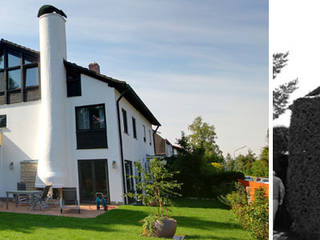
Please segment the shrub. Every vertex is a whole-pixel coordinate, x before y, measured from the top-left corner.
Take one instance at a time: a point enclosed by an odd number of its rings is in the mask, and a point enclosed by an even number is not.
[[[202,156],[200,152],[195,151],[192,153],[187,153],[181,154],[177,157],[173,157],[168,160],[168,166],[171,171],[179,171],[180,173],[176,175],[178,182],[183,183],[181,191],[181,194],[185,197],[212,198],[216,198],[221,194],[225,195],[229,193],[233,190],[234,183],[239,179],[244,179],[244,174],[240,172],[220,170],[216,170],[217,168],[210,164],[213,170],[204,172],[202,171],[201,162],[201,158]],[[214,163],[215,166],[219,166],[219,163]]]
[[[245,230],[249,231],[251,235],[254,239],[261,240],[266,240],[269,238],[268,233],[269,223],[268,214],[269,210],[268,203],[268,199],[265,195],[264,189],[260,188],[261,189],[256,189],[255,194],[255,201],[251,202],[248,202],[248,197],[246,192],[244,188],[239,184],[236,185],[237,190],[232,192],[232,193],[227,195],[227,200],[230,204],[232,208],[233,213],[235,214],[237,219],[241,225]]]
[[[288,202],[288,209],[294,223],[293,230],[306,239],[317,239],[320,235],[320,230],[319,226],[320,218],[320,210],[319,206],[320,192],[320,164],[319,160],[320,150],[320,97],[312,98],[301,98],[295,101],[292,108],[291,122],[289,132],[289,161],[287,175],[287,188],[286,190]],[[318,235],[318,237],[313,236]]]
[[[143,219],[143,231],[142,235],[144,236],[151,237],[156,237],[157,235],[157,231],[155,227],[155,222],[158,220],[163,220],[163,217],[160,217],[156,215],[149,215]]]

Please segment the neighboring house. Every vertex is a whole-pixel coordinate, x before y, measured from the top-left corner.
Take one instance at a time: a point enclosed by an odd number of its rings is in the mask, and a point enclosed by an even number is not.
[[[181,146],[177,145],[172,145],[173,149],[173,154],[174,156],[178,155],[179,152],[183,151],[183,148]]]
[[[32,50],[5,40],[0,40],[0,116],[1,136],[0,159],[0,197],[4,197],[7,190],[16,190],[17,182],[23,181],[27,183],[27,188],[40,188],[50,184],[56,189],[69,188],[75,188],[81,202],[94,201],[96,191],[107,193],[111,202],[120,203],[127,203],[122,194],[135,190],[134,182],[129,176],[135,173],[134,163],[138,161],[147,161],[148,156],[154,155],[153,131],[152,126],[160,126],[159,122],[131,87],[126,82],[117,80],[101,74],[97,63],[91,64],[88,69],[67,61],[65,24],[66,16],[62,11],[50,6],[44,6],[39,10],[40,44],[40,52]]]
[[[177,154],[173,145],[166,139],[162,138],[159,134],[155,133],[154,135],[155,149],[155,154],[158,155],[166,157],[170,157]]]

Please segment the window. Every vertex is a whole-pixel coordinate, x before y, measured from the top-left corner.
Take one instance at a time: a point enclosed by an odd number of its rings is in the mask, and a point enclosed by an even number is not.
[[[151,133],[151,129],[149,129],[149,145],[153,144],[152,143],[152,140],[151,135],[152,137]]]
[[[0,47],[0,104],[7,104],[20,102],[25,101],[40,100],[39,77],[39,73],[38,64],[39,54],[19,48],[10,45],[2,44]]]
[[[95,105],[76,107],[76,120],[77,142],[77,148],[80,149],[105,148],[107,148],[107,137],[106,133],[105,112],[105,108],[104,104],[98,104],[100,105]]]
[[[4,83],[5,79],[4,72],[0,72],[0,92],[6,91],[5,90],[5,81]]]
[[[13,90],[22,88],[21,87],[21,70],[19,69],[15,69],[17,70],[12,70],[8,71],[8,90]]]
[[[7,126],[7,122],[6,115],[0,115],[0,128],[5,128]]]
[[[143,139],[145,143],[146,141],[146,132],[145,125],[143,125]]]
[[[69,69],[67,69],[67,95],[68,97],[81,96],[81,82],[80,73],[76,71]]]
[[[20,66],[21,64],[21,58],[19,53],[15,52],[16,53],[8,53],[8,68],[13,67]]]
[[[126,110],[122,109],[123,122],[124,132],[125,133],[129,134],[128,133],[128,129],[127,118],[127,114]]]
[[[32,68],[27,68],[26,71],[26,87],[31,87],[38,86],[39,84],[39,76],[38,67],[30,67]]]
[[[133,131],[133,137],[136,138],[137,138],[136,129],[136,121],[134,117],[132,117],[132,121]]]
[[[0,48],[0,70],[3,70],[4,68],[4,54],[2,50]]]

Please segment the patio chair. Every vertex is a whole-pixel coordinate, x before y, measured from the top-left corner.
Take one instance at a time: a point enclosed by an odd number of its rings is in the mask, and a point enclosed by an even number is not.
[[[44,208],[48,208],[48,200],[53,196],[49,195],[49,192],[52,187],[51,185],[47,185],[43,190],[41,194],[39,195],[35,195],[32,200],[32,205],[31,207],[33,211],[35,207],[38,206],[40,207],[40,211],[41,210]]]
[[[16,202],[16,204],[26,203],[30,203],[30,199],[28,195],[22,195],[18,194],[20,195],[14,195],[14,198]],[[26,184],[23,182],[18,182],[17,185],[17,190],[20,191],[26,191]]]
[[[63,188],[62,191],[62,197],[60,200],[60,212],[63,213],[65,209],[76,209],[80,215],[80,206],[77,197],[77,193],[75,188]]]

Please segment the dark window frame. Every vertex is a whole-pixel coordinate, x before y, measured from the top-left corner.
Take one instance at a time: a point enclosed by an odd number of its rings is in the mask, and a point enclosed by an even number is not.
[[[104,103],[100,104],[86,105],[80,106],[76,106],[75,109],[76,130],[77,149],[79,150],[84,149],[104,149],[108,148],[107,132],[106,115],[106,108]],[[91,129],[92,125],[91,119],[90,122],[90,129],[79,129],[79,124],[77,114],[79,109],[84,108],[91,108],[96,107],[99,106],[103,106],[104,114],[104,128],[98,129]],[[94,137],[99,137],[98,135],[102,136],[103,143],[99,143],[102,145],[96,144],[97,145],[90,143],[90,137],[86,140],[85,138],[90,135]],[[84,139],[85,139],[84,141],[88,141],[83,143],[83,139]]]
[[[136,123],[136,120],[133,116],[132,118],[132,122],[133,132],[133,138],[137,139]]]
[[[7,115],[5,114],[1,114],[0,117],[0,128],[7,128]],[[4,125],[2,125],[2,120],[1,119],[3,116],[5,120],[4,121]]]
[[[67,97],[75,97],[82,96],[81,78],[81,74],[80,72],[70,68],[66,68],[66,75],[67,93]]]
[[[122,115],[123,125],[123,129],[124,133],[128,134],[128,125],[127,116],[127,112],[123,107],[122,109]]]
[[[30,52],[28,50],[5,44],[0,45],[0,53],[2,54],[4,62],[4,68],[0,70],[4,75],[3,89],[0,92],[0,104],[7,104],[37,100],[41,98],[40,88],[41,82],[40,75],[39,58],[39,54]],[[27,83],[26,74],[26,69],[34,68],[37,67],[38,71],[38,85],[26,87],[26,81]],[[20,69],[20,84],[19,88],[9,89],[9,71]],[[20,64],[15,66],[8,66],[9,54],[20,58]],[[26,63],[27,60],[30,63]]]
[[[146,128],[144,124],[143,125],[143,139],[145,143],[146,141]]]
[[[149,129],[149,144],[151,147],[152,143],[152,138],[151,129]]]

